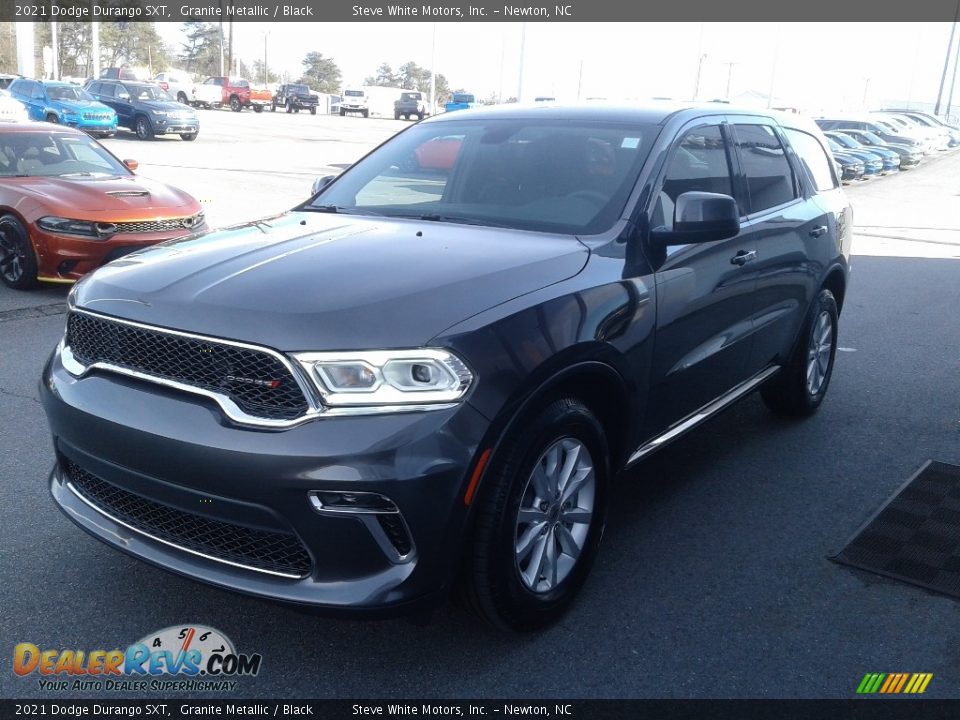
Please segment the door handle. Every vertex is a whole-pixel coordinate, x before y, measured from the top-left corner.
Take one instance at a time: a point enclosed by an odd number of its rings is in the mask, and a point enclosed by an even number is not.
[[[749,262],[754,260],[757,258],[757,254],[755,250],[745,251],[747,250],[739,250],[735,256],[731,258],[730,262],[735,265],[742,266]]]
[[[827,226],[819,226],[812,229],[809,234],[813,237],[817,238],[825,234],[828,230]]]

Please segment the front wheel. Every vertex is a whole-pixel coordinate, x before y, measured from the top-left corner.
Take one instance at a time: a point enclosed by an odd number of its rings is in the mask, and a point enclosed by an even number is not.
[[[238,97],[232,96],[229,101],[229,105],[232,111],[237,112],[242,112],[242,105]]]
[[[153,130],[149,120],[144,116],[137,116],[135,123],[135,131],[139,140],[152,140],[154,136]]]
[[[561,396],[509,433],[501,442],[485,474],[477,501],[476,522],[463,581],[465,596],[472,608],[495,627],[517,631],[533,630],[553,622],[565,612],[584,583],[595,558],[605,524],[609,473],[608,447],[602,424],[579,399]]]
[[[37,260],[27,232],[22,223],[15,217],[11,215],[0,216],[0,280],[9,287],[20,290],[30,289],[37,284]]]
[[[256,114],[257,113],[261,113],[263,109],[263,108],[260,104],[252,106]]]
[[[312,115],[316,115],[317,111],[317,108],[315,107],[311,107],[310,110],[310,114]]]
[[[189,100],[184,92],[179,92],[177,96],[177,101],[185,105],[190,105]]]
[[[766,405],[775,413],[786,416],[803,417],[811,415],[818,409],[826,394],[832,375],[837,345],[838,310],[835,298],[831,291],[823,288],[815,299],[806,318],[798,341],[791,356],[782,370],[761,388],[761,395]]]
[[[190,142],[194,141],[198,137],[198,133],[181,133],[180,136],[182,140]]]
[[[53,113],[49,113],[46,117],[46,122],[54,124],[59,124],[59,119],[57,115]]]
[[[271,105],[271,112],[276,112],[277,107],[276,102],[273,102]]]

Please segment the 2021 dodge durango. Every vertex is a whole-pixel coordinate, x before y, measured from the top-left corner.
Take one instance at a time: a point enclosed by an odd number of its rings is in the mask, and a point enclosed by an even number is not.
[[[484,619],[517,631],[543,626],[564,611],[588,577],[620,473],[755,389],[774,412],[803,417],[817,411],[829,387],[848,276],[852,215],[819,129],[801,117],[658,104],[655,108],[594,106],[483,109],[433,117],[394,136],[288,214],[143,250],[104,267],[71,291],[65,336],[44,369],[41,391],[57,454],[50,485],[56,502],[79,527],[118,549],[175,572],[227,589],[334,610],[386,612],[433,601],[457,587]],[[417,166],[418,148],[440,139],[459,139],[451,164]]]

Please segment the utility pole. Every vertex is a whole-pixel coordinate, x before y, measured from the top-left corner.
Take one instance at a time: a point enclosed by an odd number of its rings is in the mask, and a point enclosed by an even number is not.
[[[518,102],[522,103],[524,100],[524,72],[525,56],[526,34],[527,23],[523,21],[522,26],[519,73],[518,86]]]
[[[869,87],[871,80],[870,76],[865,78],[863,99],[862,102],[864,109],[866,109],[868,105],[868,99]]]
[[[52,20],[50,24],[51,28],[52,56],[52,65],[53,65],[51,77],[54,80],[60,80],[59,67],[58,27],[58,23]]]
[[[935,106],[934,115],[939,115],[942,96],[950,59],[954,37],[956,32],[958,20],[960,20],[960,0],[958,0],[954,20],[951,27],[951,31],[945,56],[945,60],[938,92],[937,101]]]
[[[579,67],[578,87],[577,98],[579,102],[582,98],[582,84],[584,64],[584,60],[581,59]]]
[[[731,87],[733,68],[736,65],[741,63],[735,62],[727,62],[728,68],[728,73],[726,91],[725,99],[729,100],[730,98]]]
[[[233,52],[234,47],[233,38],[233,24],[232,15],[228,21],[229,33],[229,37],[227,50],[228,56],[228,67],[233,68],[234,63]],[[234,0],[229,0],[228,6],[233,8]]]
[[[704,60],[707,58],[707,54],[701,54],[698,61],[698,65],[694,89],[693,98],[692,98],[695,103],[698,99],[701,77],[702,68]]]
[[[960,63],[960,42],[958,42],[954,63],[954,70],[949,91],[945,113],[945,117],[949,118],[951,110],[954,89],[956,82],[958,71],[958,63]]]
[[[264,87],[267,87],[269,82],[268,78],[269,78],[267,61],[268,57],[268,39],[270,32],[268,31],[263,32],[264,38],[264,54],[263,65]]]
[[[431,115],[435,115],[437,107],[436,98],[436,51],[437,29],[437,23],[434,21],[432,32],[431,76],[430,91],[430,97]]]
[[[100,50],[99,23],[94,21],[91,25],[91,48],[92,72],[91,76],[98,79],[100,75]]]

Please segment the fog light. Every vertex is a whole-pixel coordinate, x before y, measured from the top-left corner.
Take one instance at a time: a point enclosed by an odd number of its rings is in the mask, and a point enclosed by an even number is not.
[[[397,506],[389,499],[376,493],[358,492],[313,491],[309,494],[311,502],[316,510],[329,512],[356,513],[369,513],[378,514],[399,512]]]

